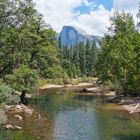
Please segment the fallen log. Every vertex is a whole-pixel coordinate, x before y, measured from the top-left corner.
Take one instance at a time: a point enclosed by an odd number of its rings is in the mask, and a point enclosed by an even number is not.
[[[137,112],[137,109],[140,108],[140,103],[138,103],[134,108],[133,110],[129,112],[131,114]],[[139,113],[140,111],[140,110],[138,111]]]

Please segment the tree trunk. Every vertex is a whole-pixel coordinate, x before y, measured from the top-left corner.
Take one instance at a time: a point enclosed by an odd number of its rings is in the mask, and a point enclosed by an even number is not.
[[[25,96],[26,96],[26,91],[24,91],[26,90],[22,91],[20,98],[20,103],[26,105],[28,104],[28,102]]]

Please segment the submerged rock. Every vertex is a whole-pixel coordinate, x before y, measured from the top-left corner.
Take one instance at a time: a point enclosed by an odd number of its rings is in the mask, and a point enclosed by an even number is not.
[[[22,127],[18,126],[15,126],[15,129],[22,130]]]
[[[5,128],[9,130],[10,129],[15,129],[15,127],[10,124],[6,125]]]
[[[18,126],[14,126],[10,124],[9,124],[5,126],[5,129],[12,130],[16,130],[14,129],[21,130],[22,130],[22,127]]]
[[[114,97],[108,98],[106,101],[109,103],[119,103],[121,99],[121,97],[116,96]]]

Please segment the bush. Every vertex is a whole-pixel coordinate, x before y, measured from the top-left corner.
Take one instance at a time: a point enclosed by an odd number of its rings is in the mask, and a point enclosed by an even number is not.
[[[42,79],[44,78],[40,79],[39,80],[38,82],[40,87],[41,86],[48,84],[50,82],[46,79]]]
[[[21,67],[14,70],[13,74],[9,75],[7,75],[6,80],[7,84],[11,86],[14,90],[21,91],[30,91],[30,90],[35,88],[36,85],[37,87],[38,81],[38,74],[36,70],[31,69],[27,66],[26,65],[22,65]]]
[[[51,84],[55,84],[62,85],[64,84],[64,82],[63,78],[54,78],[56,79],[51,79],[50,82]]]
[[[6,100],[5,103],[9,105],[18,104],[19,104],[20,100],[20,96],[19,95],[15,95],[9,94],[9,95]]]
[[[71,82],[72,85],[78,85],[79,81],[76,79],[72,79]]]
[[[82,78],[81,76],[80,82],[93,82],[93,78],[92,77],[88,77],[84,76]]]
[[[2,83],[1,85],[0,83],[0,103],[4,102],[4,100],[5,102],[7,98],[8,99],[10,94],[12,93],[12,89],[8,86]]]

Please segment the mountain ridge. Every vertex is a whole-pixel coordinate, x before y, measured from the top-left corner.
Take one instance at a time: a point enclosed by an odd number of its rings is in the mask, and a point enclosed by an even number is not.
[[[84,30],[78,27],[66,25],[64,26],[63,27],[60,33],[57,38],[60,38],[61,36],[61,41],[63,46],[71,46],[81,43],[81,42],[86,43],[88,39],[90,42],[94,42],[93,41],[97,44],[99,44],[100,40],[101,42],[101,38],[100,36],[96,36],[87,34]]]

